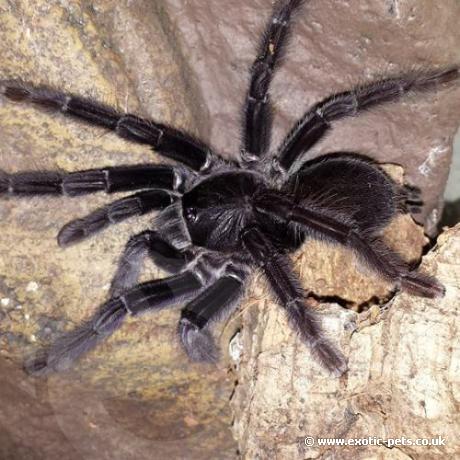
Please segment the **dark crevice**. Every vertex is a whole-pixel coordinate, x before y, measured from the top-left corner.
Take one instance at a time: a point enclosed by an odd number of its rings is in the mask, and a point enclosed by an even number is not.
[[[444,208],[443,213],[438,226],[438,231],[441,232],[444,227],[452,227],[460,222],[460,198],[454,201],[446,201]]]
[[[351,309],[355,307],[357,305],[353,302],[345,299],[339,296],[333,295],[327,296],[323,296],[313,293],[309,293],[309,297],[320,303],[333,303],[337,304],[346,309]]]
[[[398,293],[396,289],[387,294],[387,296],[383,297],[374,296],[362,303],[357,306],[357,312],[360,313],[364,312],[370,309],[371,307],[376,305],[381,306],[388,304]]]
[[[238,379],[235,379],[233,383],[233,387],[231,393],[229,397],[229,401],[231,401],[235,395],[236,389],[239,383]]]
[[[309,297],[313,299],[321,304],[326,303],[334,303],[340,306],[345,309],[354,311],[360,313],[366,311],[375,305],[382,306],[388,303],[400,292],[396,289],[394,289],[385,296],[381,297],[377,296],[373,296],[362,303],[358,303],[348,300],[336,295],[324,295],[324,296],[313,293],[309,293]]]

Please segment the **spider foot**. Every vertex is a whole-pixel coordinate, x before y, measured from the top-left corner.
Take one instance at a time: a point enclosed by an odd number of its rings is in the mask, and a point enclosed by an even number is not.
[[[335,347],[325,338],[322,338],[311,344],[311,348],[313,353],[315,357],[322,365],[325,368],[335,377],[339,377],[345,373],[348,369],[347,362],[343,354]]]
[[[121,324],[127,314],[125,307],[119,299],[113,299],[102,305],[97,313],[90,319],[60,337],[52,344],[47,348],[41,350],[27,359],[25,364],[24,369],[28,374],[38,376],[45,375],[69,369],[75,361],[92,349],[100,342],[112,334]]]
[[[323,334],[319,317],[312,311],[305,308],[304,302],[294,302],[288,310],[288,315],[291,323],[302,339],[310,349],[314,358],[335,377],[339,377],[345,373],[348,369],[346,358],[328,338]]]
[[[31,376],[46,376],[56,372],[61,372],[70,369],[75,360],[70,357],[63,355],[59,355],[56,350],[40,350],[33,355],[29,356],[25,361],[24,366],[24,371]]]
[[[24,366],[24,370],[27,374],[32,375],[40,376],[41,375],[45,375],[49,373],[48,360],[48,354],[42,350],[29,357],[25,360]]]
[[[181,342],[187,354],[192,361],[215,363],[218,359],[218,351],[213,338],[208,330],[199,328],[187,319],[186,318],[182,318],[179,323],[178,331]]]
[[[0,194],[3,193],[8,192],[9,188],[9,178],[8,174],[1,170],[0,171]]]
[[[436,278],[417,272],[410,272],[401,277],[401,287],[406,291],[414,295],[430,298],[442,298],[445,294],[445,288]]]
[[[417,214],[421,212],[423,206],[422,193],[420,188],[406,184],[402,187],[401,192],[401,207],[404,212],[409,212],[412,214]]]

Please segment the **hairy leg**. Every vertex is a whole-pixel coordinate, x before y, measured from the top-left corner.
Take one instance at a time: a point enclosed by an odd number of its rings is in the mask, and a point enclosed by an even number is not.
[[[460,75],[459,68],[455,67],[450,69],[421,72],[416,72],[392,78],[388,78],[357,87],[351,90],[340,93],[327,98],[312,107],[297,122],[285,138],[278,150],[277,157],[275,163],[279,169],[286,173],[294,169],[297,162],[302,160],[303,155],[325,135],[331,128],[334,122],[345,117],[358,115],[364,111],[398,99],[409,92],[414,91],[420,92],[434,90],[443,84],[459,79]]]
[[[408,185],[404,185],[401,192],[400,209],[401,211],[413,214],[417,214],[421,212],[423,206],[422,191],[417,187]]]
[[[386,279],[400,286],[412,294],[430,298],[441,297],[445,294],[445,288],[436,279],[409,269],[397,254],[392,251],[378,238],[361,231],[356,225],[346,214],[332,213],[324,209],[314,209],[296,205],[293,201],[276,192],[270,192],[259,198],[256,206],[259,212],[279,218],[284,219],[286,223],[298,224],[305,233],[314,238],[341,244],[353,250],[366,265]]]
[[[269,144],[272,120],[272,110],[269,95],[269,87],[275,71],[284,53],[291,23],[291,14],[302,4],[304,0],[279,1],[266,27],[259,46],[257,57],[251,68],[250,85],[246,97],[244,108],[243,143],[242,153],[243,161],[255,161],[267,151]]]
[[[142,268],[143,262],[146,256],[150,256],[154,261],[157,266],[171,273],[177,273],[185,267],[194,257],[190,251],[179,251],[161,238],[156,231],[147,230],[130,238],[119,261],[117,271],[112,281],[110,290],[111,296],[117,296],[129,289],[138,282],[139,275]]]
[[[344,373],[347,369],[345,358],[330,342],[323,334],[318,316],[306,306],[303,290],[293,272],[289,258],[283,254],[279,253],[272,245],[268,237],[256,226],[243,231],[242,236],[243,244],[251,255],[255,264],[261,267],[280,303],[286,310],[291,324],[307,344],[318,361],[329,371],[338,376]]]
[[[58,235],[58,240],[60,247],[79,242],[89,237],[113,224],[117,224],[126,219],[136,216],[140,216],[155,210],[164,209],[175,201],[175,197],[166,191],[158,190],[149,190],[122,198],[96,210],[84,217],[70,221],[60,231]]]
[[[65,334],[50,346],[31,358],[26,364],[26,369],[29,373],[41,375],[69,368],[73,362],[92,349],[99,343],[114,333],[121,325],[127,314],[136,315],[154,310],[158,310],[190,298],[202,288],[202,284],[198,278],[190,272],[183,273],[160,280],[151,281],[137,285],[120,295],[111,299],[102,305],[91,318],[73,330]]]
[[[91,125],[102,127],[113,131],[119,136],[130,141],[151,146],[160,154],[177,161],[181,162],[195,170],[207,168],[212,160],[212,154],[209,147],[199,140],[185,132],[160,123],[130,114],[121,113],[110,107],[89,98],[85,98],[43,86],[36,86],[30,83],[12,80],[0,80],[0,94],[13,101],[29,103],[41,108],[51,111],[55,111],[79,120]]]
[[[202,361],[213,362],[217,360],[218,356],[218,352],[212,336],[209,329],[211,325],[230,314],[243,293],[245,273],[240,271],[234,273],[228,272],[203,291],[182,310],[181,318],[179,324],[178,331],[181,342],[188,356],[195,361]]]
[[[8,174],[0,170],[0,194],[25,196],[36,195],[56,195],[75,196],[94,193],[102,191],[108,193],[131,191],[145,188],[156,189],[163,189],[174,191],[179,189],[183,181],[182,173],[177,169],[167,165],[150,165],[145,165],[120,166],[65,173],[57,171],[31,171]]]

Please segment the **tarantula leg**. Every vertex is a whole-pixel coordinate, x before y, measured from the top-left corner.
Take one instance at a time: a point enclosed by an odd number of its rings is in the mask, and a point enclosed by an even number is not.
[[[45,374],[69,368],[71,364],[93,348],[100,342],[108,337],[120,327],[125,317],[129,314],[136,315],[151,310],[158,310],[191,297],[201,289],[202,285],[199,279],[189,272],[185,272],[165,279],[147,282],[136,286],[117,297],[111,299],[104,304],[93,317],[72,331],[64,335],[48,348],[40,352],[26,363],[26,371],[32,374]]]
[[[194,257],[189,251],[179,251],[173,247],[159,236],[157,232],[148,230],[138,234],[130,238],[120,259],[117,271],[112,281],[110,292],[111,296],[116,296],[127,290],[137,283],[142,266],[143,259],[148,255],[152,258],[157,266],[171,273],[176,273],[183,269]]]
[[[13,195],[60,195],[75,196],[103,191],[107,193],[130,191],[145,188],[156,189],[177,190],[181,186],[183,178],[179,171],[170,166],[164,165],[134,165],[132,166],[121,166],[66,173],[55,171],[32,171],[9,174],[0,171],[0,194],[5,193]]]
[[[152,211],[165,208],[175,201],[175,197],[166,191],[158,190],[150,190],[131,195],[111,203],[94,211],[85,217],[73,220],[66,224],[60,231],[58,235],[58,242],[60,246],[64,246],[79,242],[89,237],[113,224],[117,224],[126,219],[136,216],[140,216]]]
[[[412,214],[416,214],[421,212],[423,205],[422,194],[420,188],[413,186],[408,185],[404,185],[401,189],[401,200],[400,207],[403,212],[409,212]]]
[[[178,330],[181,342],[188,356],[194,361],[215,362],[218,358],[218,351],[213,338],[209,330],[210,324],[219,321],[223,316],[227,316],[231,312],[237,301],[242,295],[244,283],[243,284],[244,277],[241,278],[235,275],[228,274],[215,281],[214,283],[201,293],[182,310],[181,318],[179,323]]]
[[[275,9],[267,26],[259,46],[258,55],[251,68],[250,86],[246,96],[244,108],[243,145],[242,153],[243,161],[254,161],[268,150],[272,119],[272,111],[268,91],[276,66],[280,61],[287,42],[292,13],[302,4],[302,0],[281,1]]]
[[[29,374],[44,375],[53,372],[61,371],[69,368],[73,362],[93,348],[101,341],[108,337],[120,327],[128,312],[122,302],[118,299],[111,299],[100,307],[94,316],[73,330],[65,334],[59,338],[49,348],[41,350],[37,354],[26,361],[25,369]]]
[[[396,284],[400,284],[402,288],[413,294],[429,298],[442,297],[445,292],[445,287],[435,279],[426,275],[409,270],[407,266],[398,255],[385,246],[377,237],[368,237],[365,232],[360,232],[358,228],[343,215],[338,214],[332,215],[324,210],[321,211],[299,206],[290,200],[277,193],[268,193],[259,198],[256,207],[258,211],[284,220],[289,223],[295,223],[300,225],[307,235],[319,239],[325,239],[329,241],[339,243],[351,249],[373,270],[388,280]]]
[[[454,81],[460,77],[459,68],[455,67],[450,69],[422,72],[415,72],[393,78],[389,78],[363,85],[351,90],[328,97],[311,108],[296,123],[279,147],[276,161],[278,166],[287,173],[301,159],[304,153],[320,140],[331,127],[332,123],[347,116],[357,116],[362,112],[385,103],[394,101],[411,91],[427,91],[436,89],[439,85]]]
[[[251,255],[255,264],[261,267],[280,303],[286,309],[290,323],[309,346],[313,354],[324,367],[337,376],[342,375],[347,369],[346,359],[330,342],[324,335],[321,328],[320,321],[316,314],[306,306],[303,290],[293,272],[289,258],[277,251],[268,238],[261,230],[255,227],[245,229],[242,234],[243,244]]]
[[[135,286],[120,295],[119,298],[122,301],[129,313],[136,315],[143,313],[152,308],[158,308],[181,302],[190,298],[195,294],[203,287],[203,283],[198,276],[189,271],[183,271],[185,272],[162,279],[146,282]]]
[[[113,108],[102,104],[94,100],[66,93],[44,86],[35,86],[29,83],[12,80],[0,80],[0,94],[13,101],[30,103],[40,108],[58,112],[91,125],[102,127],[114,131],[118,136],[133,142],[150,145],[159,153],[174,160],[181,162],[195,170],[199,170],[208,166],[211,160],[211,153],[209,147],[199,140],[184,132],[166,125],[149,120],[130,114],[124,114],[117,111]]]
[[[416,271],[410,271],[408,267],[400,257],[383,243],[380,239],[376,238],[368,241],[354,232],[350,232],[346,245],[356,251],[366,265],[388,280],[398,285],[403,289],[413,295],[431,298],[439,298],[445,296],[445,287],[435,278]]]

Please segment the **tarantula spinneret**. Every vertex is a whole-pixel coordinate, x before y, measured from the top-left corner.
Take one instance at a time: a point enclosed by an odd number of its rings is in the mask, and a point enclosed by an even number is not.
[[[178,329],[179,339],[192,360],[214,361],[218,356],[211,332],[212,324],[236,308],[251,271],[258,269],[264,273],[281,307],[285,309],[291,324],[326,369],[339,376],[347,369],[345,358],[323,334],[318,316],[305,304],[304,291],[293,271],[289,254],[310,237],[351,248],[360,262],[399,288],[418,296],[441,297],[445,288],[435,279],[410,269],[398,255],[385,246],[380,236],[383,229],[398,212],[417,212],[421,204],[420,194],[413,188],[399,186],[370,159],[353,153],[333,153],[311,160],[306,154],[341,118],[359,115],[363,111],[398,99],[406,93],[432,90],[459,78],[459,68],[410,73],[373,82],[327,98],[307,110],[275,151],[270,151],[269,140],[273,118],[268,87],[285,48],[292,19],[304,2],[300,0],[289,0],[277,4],[263,34],[257,56],[250,70],[250,81],[243,109],[243,143],[238,161],[226,161],[199,139],[170,126],[117,111],[94,100],[15,80],[0,80],[0,94],[12,101],[29,103],[94,126],[111,130],[126,140],[150,146],[159,154],[175,161],[177,165],[140,164],[70,172],[55,171],[0,173],[0,194],[13,196],[50,195],[78,196],[102,191],[106,193],[134,192],[65,225],[57,237],[61,247],[78,242],[113,224],[154,211],[159,211],[153,227],[129,238],[111,285],[109,298],[85,323],[63,336],[27,364],[28,372],[41,374],[66,368],[75,360],[120,327],[125,317],[184,303]],[[144,257],[151,257],[158,266],[171,273],[168,278],[138,283],[140,268]]]

